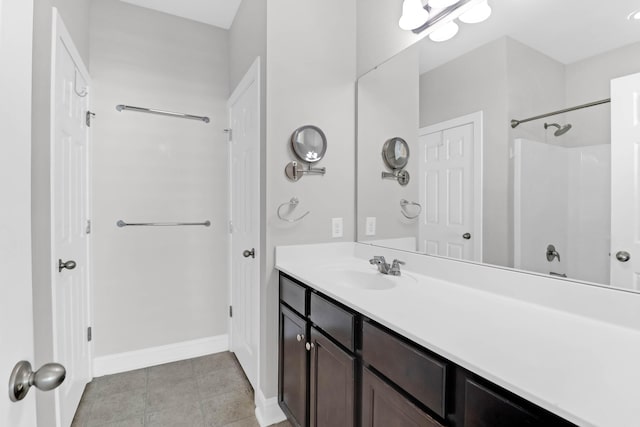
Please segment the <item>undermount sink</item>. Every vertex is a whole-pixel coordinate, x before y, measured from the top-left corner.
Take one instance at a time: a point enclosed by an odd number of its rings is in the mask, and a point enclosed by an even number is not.
[[[334,284],[354,289],[371,290],[387,290],[395,287],[404,281],[411,280],[416,280],[407,275],[396,276],[384,275],[373,269],[369,270],[357,270],[348,268],[346,269],[337,269],[328,271],[329,278]]]

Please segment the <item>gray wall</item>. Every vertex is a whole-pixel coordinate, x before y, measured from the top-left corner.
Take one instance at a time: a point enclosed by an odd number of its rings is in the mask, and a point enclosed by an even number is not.
[[[228,181],[225,128],[228,123],[226,104],[229,91],[228,64],[228,31],[113,0],[93,0],[91,11],[91,71],[94,89],[93,106],[96,113],[93,129],[93,225],[95,357],[227,334],[228,277],[227,201]],[[209,123],[114,110],[118,103],[210,116]],[[115,222],[120,219],[131,222],[164,221],[212,221],[211,227],[117,228]]]
[[[404,199],[418,202],[418,165],[419,77],[417,72],[419,64],[419,52],[418,45],[405,50],[393,58],[361,77],[358,81],[357,103],[358,107],[357,131],[359,144],[357,151],[357,207],[358,221],[357,240],[362,241],[406,237],[418,237],[418,220],[408,220],[401,214],[399,200]],[[381,171],[389,172],[381,156],[382,147],[386,140],[393,137],[401,137],[407,141],[410,151],[409,161],[406,168],[412,178],[407,186],[401,186],[397,180],[381,178]],[[365,229],[365,217],[376,217],[376,236],[367,236]]]
[[[261,349],[262,357],[260,369],[262,390],[266,397],[273,397],[277,395],[278,287],[277,273],[274,269],[274,247],[278,245],[335,241],[353,241],[355,234],[355,173],[354,169],[355,159],[355,87],[356,67],[355,0],[269,0],[267,12],[267,189],[266,212],[267,228],[266,269],[262,293]],[[289,182],[284,175],[285,164],[294,159],[289,148],[289,138],[296,127],[312,123],[323,129],[328,139],[328,149],[325,158],[317,164],[327,168],[326,176],[306,176],[296,183]],[[295,196],[300,197],[299,211],[308,210],[312,211],[304,220],[294,224],[285,223],[276,219],[277,206]],[[331,220],[334,216],[344,219],[344,238],[331,239]]]
[[[51,265],[55,256],[51,253],[50,156],[50,106],[51,72],[52,16],[52,6],[57,8],[86,65],[89,57],[89,2],[82,0],[36,0],[34,5],[33,60],[32,127],[32,243],[35,365],[39,366],[53,360],[53,345],[51,285]],[[53,426],[55,415],[53,393],[37,393],[38,422],[40,427]]]

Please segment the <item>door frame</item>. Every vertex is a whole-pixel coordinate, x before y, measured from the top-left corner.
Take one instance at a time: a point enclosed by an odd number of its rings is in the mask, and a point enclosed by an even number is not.
[[[255,322],[253,326],[255,335],[258,339],[256,350],[256,358],[255,363],[256,371],[256,387],[255,394],[257,399],[260,388],[260,362],[261,358],[260,343],[260,318],[261,314],[260,299],[261,279],[262,245],[261,239],[262,233],[260,220],[256,229],[257,239],[255,261],[258,267],[258,282],[255,290],[256,294],[253,299],[254,303]],[[229,127],[226,131],[231,133],[228,137],[230,142],[232,137],[232,128],[230,108],[254,81],[261,101],[262,94],[261,90],[261,59],[258,55],[254,61],[233,91],[227,102],[228,123]],[[228,306],[232,307],[233,297],[233,257],[232,250],[233,246],[232,213],[232,194],[233,190],[232,181],[233,177],[231,145],[229,143],[227,152],[228,162],[228,191],[227,196],[229,233],[228,248],[228,269],[229,273],[228,290]],[[257,103],[257,116],[259,120],[258,139],[253,143],[257,144],[258,162],[256,174],[260,177],[262,149],[261,145],[262,133],[261,102]],[[228,324],[229,350],[233,349],[233,316],[228,316]],[[261,206],[261,197],[259,195],[258,206]]]
[[[91,101],[91,91],[92,83],[88,70],[83,61],[57,9],[53,6],[52,11],[51,79],[50,84],[50,154],[50,205],[52,210],[50,215],[51,223],[51,269],[52,284],[51,289],[52,321],[55,322],[57,312],[55,290],[58,274],[56,270],[57,260],[56,249],[53,235],[55,228],[55,212],[53,211],[55,194],[55,156],[53,155],[55,147],[56,111],[56,66],[57,44],[58,38],[62,39],[79,73],[86,83],[88,109],[90,109]],[[87,236],[87,251],[86,255],[87,265],[87,299],[88,321],[89,325],[93,325],[93,285],[92,252],[92,236],[90,232]],[[92,218],[92,197],[91,128],[87,125],[87,157],[86,161],[87,169],[86,179],[87,203],[87,218]],[[93,341],[88,341],[88,377],[93,379],[93,368],[94,350]],[[61,406],[59,390],[55,390],[56,425],[61,426]],[[53,323],[53,358],[58,359],[59,350],[57,346],[59,332]]]
[[[418,140],[422,137],[426,135],[469,124],[473,124],[474,128],[474,146],[473,161],[474,173],[473,180],[474,184],[473,189],[473,200],[474,206],[473,219],[474,235],[477,236],[473,240],[474,259],[470,261],[483,262],[483,197],[482,193],[483,187],[483,154],[484,142],[483,137],[484,133],[483,128],[484,114],[482,110],[470,114],[461,116],[424,127],[420,128],[418,132]]]

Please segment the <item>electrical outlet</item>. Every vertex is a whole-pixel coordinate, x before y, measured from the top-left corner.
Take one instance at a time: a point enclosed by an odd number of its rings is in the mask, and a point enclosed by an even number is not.
[[[366,217],[365,235],[370,236],[375,236],[376,234],[376,217]]]
[[[339,238],[343,236],[343,218],[332,218],[332,237],[335,238]]]

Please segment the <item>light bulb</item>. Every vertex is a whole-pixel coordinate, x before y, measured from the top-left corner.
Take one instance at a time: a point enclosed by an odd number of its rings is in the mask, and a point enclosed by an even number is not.
[[[461,0],[429,0],[428,2],[429,6],[435,9],[443,9],[459,2]]]
[[[454,21],[452,21],[443,25],[443,26],[429,34],[430,39],[435,42],[442,42],[450,39],[458,33],[459,27]]]
[[[423,25],[429,18],[429,13],[423,6],[421,0],[404,0],[403,5],[403,12],[399,22],[400,28],[404,30],[413,30]]]
[[[459,21],[470,24],[478,23],[488,19],[492,12],[487,0],[485,0],[459,16]]]

